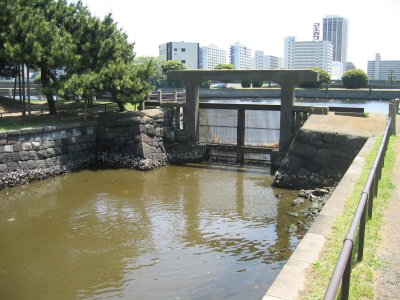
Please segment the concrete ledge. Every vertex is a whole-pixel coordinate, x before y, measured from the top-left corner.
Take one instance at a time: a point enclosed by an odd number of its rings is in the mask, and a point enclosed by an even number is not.
[[[300,293],[304,288],[306,281],[306,272],[319,257],[320,253],[324,246],[327,236],[331,233],[333,224],[337,216],[343,212],[347,196],[352,193],[366,163],[366,156],[370,153],[374,146],[376,141],[376,137],[370,137],[354,160],[324,207],[313,223],[307,234],[303,238],[263,298],[263,300],[269,300],[286,299],[284,300],[298,299]]]

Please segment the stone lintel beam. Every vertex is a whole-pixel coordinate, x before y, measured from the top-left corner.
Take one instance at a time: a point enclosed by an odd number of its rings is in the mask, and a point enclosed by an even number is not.
[[[310,70],[229,70],[225,70],[193,70],[171,71],[167,72],[167,78],[170,80],[178,80],[187,83],[195,83],[199,84],[207,80],[228,81],[239,82],[243,80],[255,80],[272,81],[277,83],[282,86],[283,84],[296,86],[301,83],[307,81],[318,81],[318,72]]]

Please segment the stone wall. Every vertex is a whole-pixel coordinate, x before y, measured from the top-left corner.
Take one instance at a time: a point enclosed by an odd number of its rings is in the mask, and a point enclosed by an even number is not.
[[[75,124],[59,126],[48,126],[38,129],[23,130],[0,133],[0,188],[26,182],[32,179],[39,179],[66,172],[68,170],[79,169],[81,165],[85,165],[91,160],[96,149],[97,122],[89,122],[84,124]]]
[[[298,132],[279,170],[275,175],[274,182],[275,185],[295,189],[314,188],[334,186],[338,183],[368,138],[358,136],[341,134],[329,132],[319,132],[301,128]]]
[[[96,121],[55,126],[47,126],[42,128],[5,132],[0,134],[0,189],[7,186],[11,186],[60,174],[73,170],[85,168],[91,165],[113,167],[127,167],[147,170],[165,164],[167,157],[164,141],[174,142],[173,129],[169,127],[172,122],[168,119],[171,112],[154,109],[147,111],[114,115],[110,115],[106,118]]]

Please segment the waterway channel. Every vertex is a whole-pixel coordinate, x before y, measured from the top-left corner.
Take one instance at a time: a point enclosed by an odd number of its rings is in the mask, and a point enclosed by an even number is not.
[[[288,233],[289,224],[299,221],[287,213],[293,211],[292,202],[297,196],[297,192],[271,188],[271,177],[268,169],[230,166],[202,165],[169,166],[146,172],[127,170],[87,170],[0,191],[0,299],[7,299],[156,299],[261,299],[265,292],[295,248],[304,232]]]

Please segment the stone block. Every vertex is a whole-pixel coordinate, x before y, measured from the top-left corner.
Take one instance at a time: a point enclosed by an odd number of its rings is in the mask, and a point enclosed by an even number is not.
[[[8,165],[6,164],[0,164],[0,172],[4,172],[8,171]]]
[[[335,134],[333,133],[327,133],[329,132],[325,133],[323,139],[325,143],[332,143],[335,138]]]
[[[15,152],[11,153],[11,160],[14,162],[18,162],[20,159],[19,153],[18,152]]]
[[[43,150],[54,147],[54,141],[52,140],[47,140],[49,141],[45,141],[41,143],[40,149]]]
[[[36,151],[29,151],[29,155],[31,158],[32,159],[37,160],[38,158]]]
[[[317,151],[318,150],[313,147],[307,144],[302,143],[296,140],[295,140],[292,145],[291,152],[294,155],[306,160],[311,161],[313,160],[316,154]]]
[[[0,154],[0,163],[3,163],[4,164],[9,162],[12,161],[11,158],[11,154],[9,153],[4,153]]]
[[[38,158],[41,159],[47,159],[48,157],[47,151],[45,150],[41,150],[37,151]]]
[[[23,150],[23,144],[19,143],[15,144],[13,146],[13,151],[18,152]]]
[[[56,156],[56,153],[54,148],[49,148],[45,151],[47,152],[47,157],[52,157]]]
[[[151,137],[153,137],[155,135],[155,131],[154,126],[150,125],[146,125],[147,135]]]
[[[73,131],[73,136],[76,137],[82,135],[81,130],[79,129],[74,128],[72,131]]]
[[[31,159],[30,155],[28,151],[23,151],[19,152],[19,154],[20,160],[25,161],[29,160]]]
[[[6,152],[10,153],[14,151],[14,146],[12,145],[4,145],[3,151]]]
[[[52,133],[50,132],[45,132],[47,133],[43,133],[42,138],[43,141],[52,141],[53,139]]]
[[[32,149],[33,150],[37,151],[41,149],[41,143],[36,141],[33,141],[31,144],[31,149],[26,149],[23,150],[30,150]]]
[[[41,134],[35,134],[34,137],[34,141],[39,142],[43,141],[42,140],[42,138]]]
[[[87,128],[86,129],[86,135],[91,135],[95,134],[95,128],[93,127],[89,127]]]
[[[163,135],[163,129],[159,127],[157,128],[155,128],[154,133],[155,136],[158,137],[162,137]]]
[[[30,160],[25,163],[27,163],[26,165],[29,170],[32,170],[37,168],[37,164],[35,160]]]
[[[297,172],[301,167],[303,163],[303,160],[296,156],[291,154],[287,155],[283,160],[282,163],[287,170],[293,172]]]
[[[42,160],[37,160],[36,162],[37,164],[37,168],[41,169],[45,169],[46,167],[46,165],[44,161]]]
[[[19,169],[19,165],[18,162],[14,161],[10,162],[7,163],[8,171],[15,171]]]
[[[44,161],[46,168],[49,168],[53,166],[54,164],[53,160],[50,158],[45,159]]]
[[[332,153],[330,150],[326,149],[319,149],[316,154],[315,158],[313,162],[316,164],[324,166],[329,166],[332,158]]]
[[[27,164],[27,162],[25,161],[19,161],[18,164],[19,165],[18,169],[20,169],[24,170],[28,169]]]
[[[82,151],[82,149],[81,145],[78,144],[74,146],[74,150],[73,151],[74,153]]]

